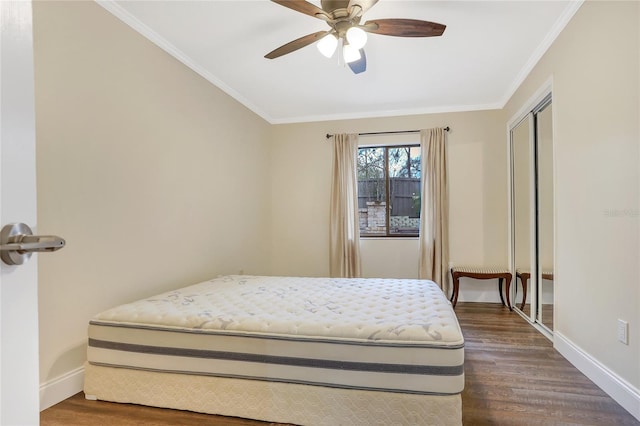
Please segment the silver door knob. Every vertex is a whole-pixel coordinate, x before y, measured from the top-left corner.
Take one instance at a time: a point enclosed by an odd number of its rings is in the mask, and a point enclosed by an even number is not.
[[[33,235],[31,228],[27,225],[23,223],[12,223],[4,226],[0,232],[0,257],[5,264],[12,265],[19,265],[25,263],[31,256],[32,252],[49,252],[58,250],[64,247],[66,243],[64,239],[53,235]]]

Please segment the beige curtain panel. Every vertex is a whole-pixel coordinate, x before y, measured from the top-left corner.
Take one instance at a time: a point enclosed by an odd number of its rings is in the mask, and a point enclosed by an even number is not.
[[[357,168],[358,134],[335,134],[333,138],[333,160],[332,189],[330,207],[330,277],[361,277],[361,266],[359,240],[358,203],[357,196]]]
[[[449,251],[448,228],[448,192],[446,156],[445,130],[441,128],[421,130],[421,164],[422,178],[421,182],[422,192],[421,206],[419,274],[420,278],[433,280],[442,288],[444,293],[448,295],[449,287],[448,273]]]

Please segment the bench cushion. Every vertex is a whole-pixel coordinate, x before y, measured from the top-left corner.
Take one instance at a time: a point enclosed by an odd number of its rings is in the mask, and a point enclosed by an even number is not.
[[[452,273],[458,272],[456,273],[479,274],[506,274],[511,272],[508,269],[500,267],[489,267],[467,266],[455,266],[450,269]]]

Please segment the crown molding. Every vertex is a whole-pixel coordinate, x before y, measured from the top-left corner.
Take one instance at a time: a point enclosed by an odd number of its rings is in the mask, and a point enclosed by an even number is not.
[[[576,0],[569,3],[560,17],[556,21],[547,35],[534,51],[524,66],[508,88],[501,103],[501,109],[505,106],[530,73],[560,34],[584,2],[584,0]]]

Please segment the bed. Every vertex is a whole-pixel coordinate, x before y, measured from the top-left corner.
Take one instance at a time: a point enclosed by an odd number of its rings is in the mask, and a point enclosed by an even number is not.
[[[275,422],[310,425],[401,424],[461,425],[461,393],[464,386],[464,341],[457,319],[449,302],[435,283],[426,280],[275,277],[238,275],[222,277],[110,309],[94,317],[89,323],[87,360],[85,367],[85,394],[86,398],[187,410]]]

